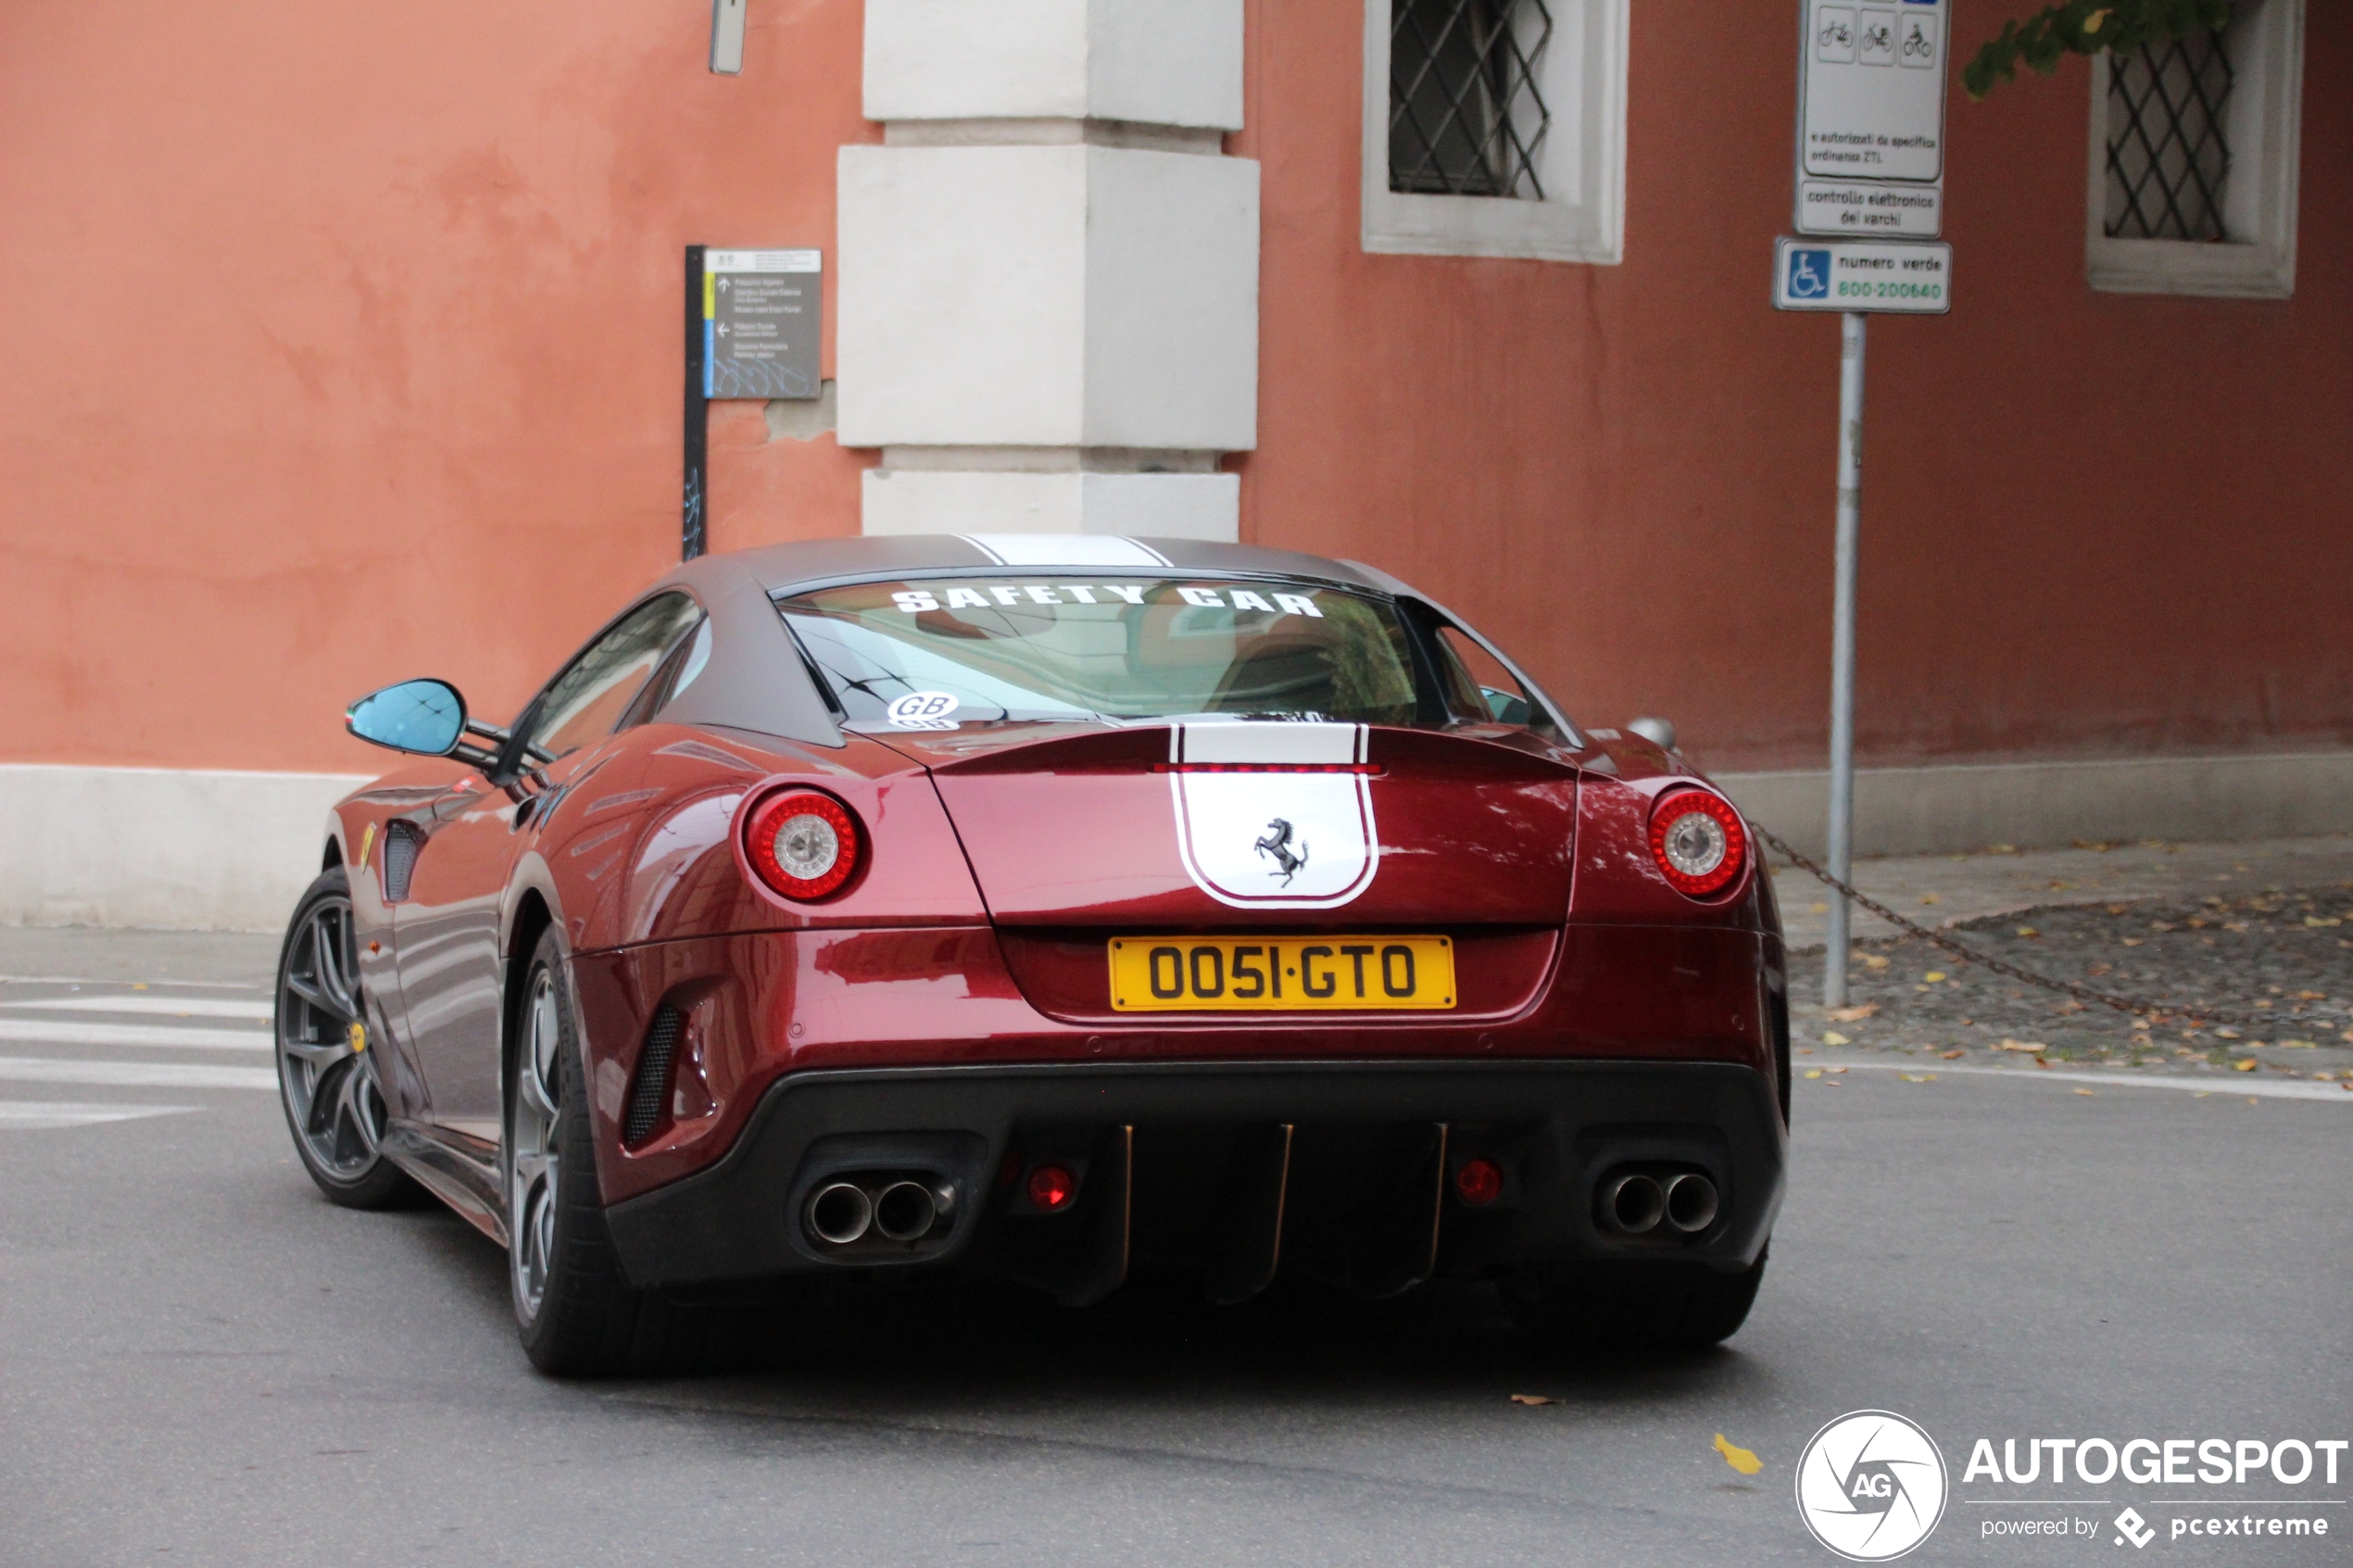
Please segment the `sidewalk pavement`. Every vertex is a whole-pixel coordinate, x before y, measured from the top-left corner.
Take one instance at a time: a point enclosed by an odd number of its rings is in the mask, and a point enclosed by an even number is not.
[[[1878,859],[1856,862],[1851,883],[1861,891],[1932,930],[2032,908],[2201,897],[2211,893],[2238,894],[2268,888],[2307,888],[2353,883],[2353,834],[2233,843],[2139,843],[2105,847]],[[1801,870],[1776,863],[1773,881],[1791,949],[1818,952],[1824,947],[1831,890]],[[1888,923],[1857,909],[1852,930],[1856,940],[1879,940],[1898,935]]]

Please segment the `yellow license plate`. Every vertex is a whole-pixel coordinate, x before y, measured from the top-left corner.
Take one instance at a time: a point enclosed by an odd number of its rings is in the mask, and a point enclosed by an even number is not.
[[[1443,936],[1318,936],[1301,938],[1121,938],[1109,942],[1111,992],[1114,1010],[1445,1010],[1454,1008],[1456,996],[1452,942]]]

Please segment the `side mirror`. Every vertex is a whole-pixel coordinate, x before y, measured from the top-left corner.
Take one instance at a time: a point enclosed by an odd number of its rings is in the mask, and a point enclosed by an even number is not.
[[[365,741],[399,751],[426,756],[447,756],[456,752],[468,728],[464,699],[450,684],[435,679],[416,679],[387,687],[357,700],[346,711],[347,732]]]
[[[1676,751],[1678,738],[1675,726],[1667,719],[1652,716],[1642,716],[1634,720],[1625,725],[1626,730],[1657,746],[1660,749],[1670,753]]]

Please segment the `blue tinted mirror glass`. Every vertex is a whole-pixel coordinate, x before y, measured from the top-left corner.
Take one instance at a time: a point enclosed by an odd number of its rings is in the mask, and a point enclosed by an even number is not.
[[[371,743],[406,752],[435,756],[446,755],[457,746],[464,731],[465,712],[461,696],[452,685],[439,680],[421,679],[397,684],[359,699],[346,712],[346,726],[351,734]]]

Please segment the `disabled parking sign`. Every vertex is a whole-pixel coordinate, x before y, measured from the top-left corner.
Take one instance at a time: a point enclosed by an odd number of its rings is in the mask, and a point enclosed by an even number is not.
[[[1951,308],[1952,246],[1942,243],[1868,242],[1829,243],[1783,237],[1777,241],[1773,304],[1779,309],[1920,314],[1943,314]]]
[[[1830,292],[1831,252],[1825,246],[1785,246],[1783,260],[1785,270],[1784,290],[1790,299],[1796,301],[1810,301],[1827,298]]]

